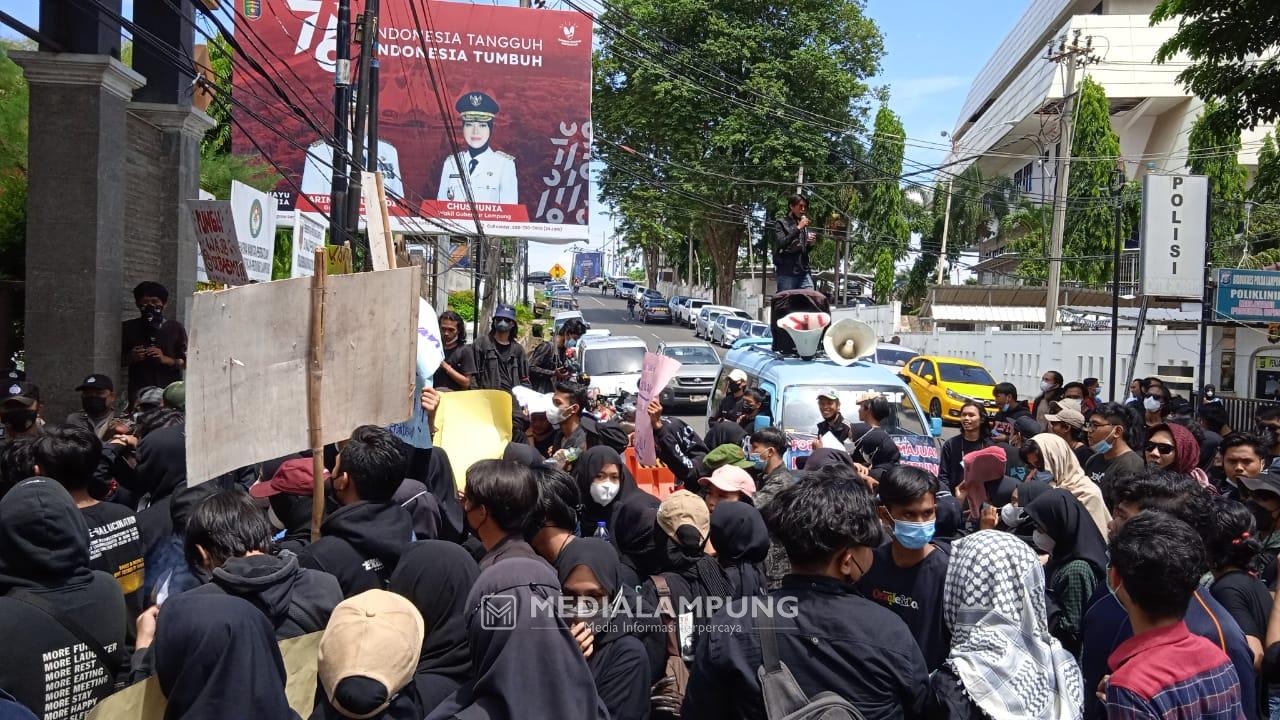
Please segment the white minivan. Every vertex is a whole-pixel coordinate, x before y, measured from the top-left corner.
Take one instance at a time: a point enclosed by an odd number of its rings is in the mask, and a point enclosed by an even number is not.
[[[598,389],[601,395],[614,396],[621,391],[633,394],[638,393],[638,383],[641,376],[645,354],[648,350],[646,342],[637,336],[614,336],[606,337],[584,336],[579,340],[578,349],[582,372],[589,377],[589,387]]]

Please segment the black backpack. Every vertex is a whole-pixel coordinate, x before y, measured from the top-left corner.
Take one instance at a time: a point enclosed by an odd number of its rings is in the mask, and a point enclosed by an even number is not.
[[[763,624],[758,627],[764,664],[757,671],[768,720],[865,720],[863,714],[849,701],[833,692],[822,692],[810,699],[800,687],[788,668],[779,658],[776,633],[772,626]]]

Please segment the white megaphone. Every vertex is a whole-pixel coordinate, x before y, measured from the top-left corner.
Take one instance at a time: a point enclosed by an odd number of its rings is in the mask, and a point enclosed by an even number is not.
[[[874,329],[866,323],[849,317],[838,321],[829,327],[823,339],[824,350],[829,359],[842,366],[849,366],[861,358],[874,354],[878,342]]]
[[[778,320],[778,326],[789,334],[795,346],[797,354],[804,359],[812,359],[817,353],[818,346],[824,331],[831,322],[831,314],[818,312],[794,312],[784,316]]]

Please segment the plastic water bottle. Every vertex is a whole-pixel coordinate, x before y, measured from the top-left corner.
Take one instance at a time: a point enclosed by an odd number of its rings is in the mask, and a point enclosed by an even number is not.
[[[611,541],[611,537],[606,527],[606,521],[598,521],[596,530],[594,532],[594,537],[610,542]]]

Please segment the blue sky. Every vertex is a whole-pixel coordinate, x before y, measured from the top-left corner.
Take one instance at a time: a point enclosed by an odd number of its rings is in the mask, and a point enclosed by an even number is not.
[[[872,83],[891,86],[890,107],[901,116],[911,144],[906,149],[907,160],[929,165],[942,163],[946,149],[919,147],[917,140],[945,146],[946,141],[939,132],[952,129],[971,81],[1025,9],[1029,0],[870,0],[865,12],[878,24],[885,39],[886,54],[882,62],[882,72]],[[38,0],[0,0],[0,7],[33,26],[38,23]],[[596,202],[591,223],[591,247],[598,247],[611,229],[605,207]],[[564,247],[533,245],[530,269],[548,267],[562,255]],[[132,0],[124,0],[125,13],[131,15]],[[498,0],[503,4],[517,4],[517,0]],[[3,30],[5,37],[14,35],[13,31]]]

